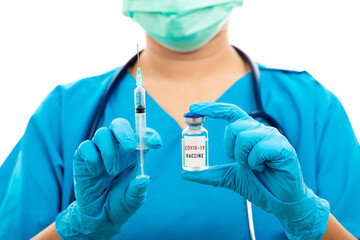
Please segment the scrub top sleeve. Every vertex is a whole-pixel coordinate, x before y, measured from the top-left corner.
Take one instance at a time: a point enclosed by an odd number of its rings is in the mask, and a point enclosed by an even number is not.
[[[60,207],[61,185],[63,176],[63,163],[61,155],[60,130],[61,87],[58,87],[50,93],[31,118],[24,134],[16,146],[0,168],[0,239],[29,239],[49,225],[54,221],[59,211]]]
[[[317,194],[330,202],[330,211],[344,227],[357,237],[360,238],[360,221],[359,219],[360,213],[360,151],[359,144],[346,113],[339,100],[330,92],[316,82],[315,91],[316,95],[315,112],[316,119],[315,128],[316,150],[317,152],[316,161]]]

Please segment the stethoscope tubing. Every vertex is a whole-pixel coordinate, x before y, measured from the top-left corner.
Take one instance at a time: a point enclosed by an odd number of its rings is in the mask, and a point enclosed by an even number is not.
[[[101,118],[105,110],[106,105],[112,94],[115,90],[120,82],[126,75],[128,69],[136,63],[137,59],[137,55],[134,55],[122,68],[117,71],[106,89],[104,94],[99,101],[93,113],[92,121],[90,123],[88,129],[84,138],[86,140],[92,138],[96,131]],[[236,47],[233,47],[236,51],[245,61],[250,67],[252,76],[253,90],[254,94],[255,102],[257,109],[253,112],[248,115],[254,118],[261,118],[273,127],[277,128],[279,132],[285,136],[285,132],[278,122],[271,116],[265,112],[262,102],[261,98],[260,85],[260,73],[258,65],[254,62],[242,51]]]

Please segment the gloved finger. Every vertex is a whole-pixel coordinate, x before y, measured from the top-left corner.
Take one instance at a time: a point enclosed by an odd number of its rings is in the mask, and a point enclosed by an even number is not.
[[[255,120],[250,117],[249,117],[247,118],[240,119],[227,125],[224,136],[224,149],[227,156],[231,158],[235,158],[235,145],[238,134],[243,131],[247,131],[252,129],[259,128],[262,124]]]
[[[254,146],[248,157],[248,163],[250,167],[257,170],[260,169],[260,172],[265,166],[265,165],[273,169],[278,170],[287,171],[287,169],[291,169],[291,167],[287,167],[287,165],[291,165],[294,163],[287,160],[292,160],[297,159],[295,151],[286,138],[279,133],[278,134],[274,133],[274,134],[264,139]]]
[[[135,150],[137,145],[135,133],[131,127],[129,122],[125,119],[121,118],[117,118],[112,121],[109,128],[113,133],[117,141],[124,150],[128,152],[131,152]]]
[[[105,168],[107,172],[110,176],[116,176],[120,171],[120,163],[121,165],[120,157],[123,153],[121,151],[118,146],[115,138],[112,133],[110,129],[104,127],[97,130],[92,140],[98,149],[102,158]]]
[[[162,140],[160,136],[155,130],[151,128],[147,128],[146,131],[146,137],[145,142],[146,140],[146,145],[150,148],[157,149],[161,147],[162,145]]]
[[[302,178],[298,177],[301,170],[295,151],[287,140],[279,132],[271,137],[265,138],[255,146],[249,155],[248,161],[252,168],[258,168],[262,169],[266,167],[266,171],[260,172],[253,172],[260,180],[267,190],[278,199],[285,201],[295,202],[301,200],[305,192],[303,187],[304,185]]]
[[[199,102],[201,103],[192,104],[190,107],[190,112],[218,119],[223,119],[229,121],[230,123],[242,118],[247,117],[249,117],[248,114],[235,105],[231,104],[220,103],[206,102]]]
[[[146,198],[147,191],[147,187],[148,187],[150,181],[149,178],[143,177],[145,178],[135,178],[130,182],[129,186],[126,191],[126,196],[125,201],[126,199],[125,205],[128,209],[128,212],[133,212],[137,210],[144,202]]]
[[[249,155],[253,148],[260,142],[264,139],[272,136],[276,130],[275,128],[262,126],[254,128],[256,129],[253,129],[248,130],[240,132],[239,132],[236,138],[235,147],[234,146],[235,159],[238,163],[242,165],[242,166],[249,167],[254,170],[262,171],[265,167],[261,164],[262,165],[254,165],[253,166],[254,162],[249,163],[248,160]]]
[[[232,189],[232,184],[234,181],[236,176],[237,168],[238,163],[231,163],[233,164],[229,164],[214,166],[209,167],[207,170],[199,171],[182,171],[181,174],[182,178],[191,181],[207,185],[211,185],[216,187],[220,186],[221,187],[226,187]]]
[[[227,188],[236,192],[247,199],[252,202],[256,202],[259,198],[260,195],[264,189],[262,185],[250,169],[244,168],[237,163],[223,165],[213,166],[203,171],[184,171],[180,174],[184,179],[195,182],[203,184],[210,185],[217,187],[222,187]]]
[[[78,202],[79,206],[85,206],[91,203],[100,196],[109,184],[113,178],[107,175],[101,156],[93,142],[88,140],[83,142],[75,152],[73,158],[74,178],[74,182],[75,196]]]
[[[136,148],[137,144],[136,137],[132,128],[127,120],[121,118],[117,118],[112,121],[109,128],[112,134],[112,138],[115,145],[117,156],[116,158],[112,159],[114,161],[108,161],[104,162],[105,166],[109,173],[113,176],[117,175],[130,166],[136,164],[136,157],[129,157],[124,155],[131,154],[136,154],[132,153]]]
[[[110,211],[114,216],[115,222],[125,222],[131,215],[135,213],[138,208],[145,202],[147,190],[150,181],[149,178],[135,178],[130,181],[132,174],[133,176],[134,168],[128,171],[133,173],[127,173],[127,175],[115,180],[117,182],[114,187],[109,194],[109,207]]]
[[[82,142],[74,154],[74,175],[81,176],[86,175],[86,176],[90,175],[94,175],[94,176],[98,175],[105,169],[101,159],[100,153],[98,151],[94,143],[89,140],[85,140],[87,141]]]

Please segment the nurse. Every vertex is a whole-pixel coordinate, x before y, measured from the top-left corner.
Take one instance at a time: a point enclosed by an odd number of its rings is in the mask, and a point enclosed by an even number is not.
[[[60,239],[245,239],[249,238],[245,198],[253,203],[255,230],[258,239],[353,239],[360,236],[359,206],[360,198],[360,154],[359,145],[345,112],[337,98],[306,73],[272,69],[260,65],[262,99],[266,109],[284,128],[287,139],[274,128],[266,126],[248,116],[255,108],[249,67],[227,41],[227,20],[233,8],[242,4],[242,0],[160,1],[124,0],[124,13],[142,26],[146,32],[147,46],[140,57],[147,97],[148,125],[146,142],[151,149],[148,154],[148,171],[151,178],[135,178],[136,166],[134,123],[133,92],[135,84],[136,66],[129,68],[127,74],[109,100],[97,131],[92,139],[83,141],[93,111],[117,69],[102,75],[57,87],[42,103],[30,120],[25,133],[0,169],[0,239]],[[209,132],[210,169],[199,172],[181,172],[181,129],[185,127],[182,114],[187,111],[207,116],[206,127]],[[74,187],[76,201],[71,201]]]

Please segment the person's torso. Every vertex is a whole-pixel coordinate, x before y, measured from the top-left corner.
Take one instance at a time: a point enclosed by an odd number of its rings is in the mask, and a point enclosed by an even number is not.
[[[236,193],[226,189],[210,187],[186,181],[180,177],[181,168],[181,134],[182,130],[174,119],[170,116],[147,94],[147,126],[156,130],[162,137],[163,145],[159,150],[149,150],[147,169],[151,179],[146,201],[136,214],[129,219],[115,239],[137,239],[141,238],[152,239],[248,239],[249,235],[246,205],[246,200]],[[305,91],[310,95],[309,90],[310,80],[299,80],[304,73],[291,72],[261,68],[261,89],[262,99],[266,112],[276,119],[284,129],[291,143],[296,150],[302,167],[306,184],[316,192],[313,134],[314,121],[311,109],[313,102],[311,97],[306,98],[302,95]],[[108,103],[99,126],[108,126],[112,120],[119,117],[127,119],[133,128],[135,121],[133,91],[135,87],[135,79],[128,73],[120,84]],[[234,103],[248,113],[256,111],[251,74],[247,74],[226,91],[216,102]],[[223,133],[228,122],[207,118],[203,126],[209,131],[209,161],[211,166],[234,162],[226,156],[223,147]],[[284,230],[276,218],[253,205],[255,232],[258,239],[279,239],[286,238]],[[65,102],[64,127],[63,132],[74,131],[74,126],[87,126],[92,116],[83,116],[81,120],[70,105],[75,102],[80,102],[83,97],[90,93],[83,90],[84,95],[80,94]],[[86,129],[82,129],[65,135],[64,154],[65,167],[70,168],[72,160],[72,155]],[[70,139],[73,134],[77,135],[75,139]],[[72,170],[68,170],[69,177]]]

